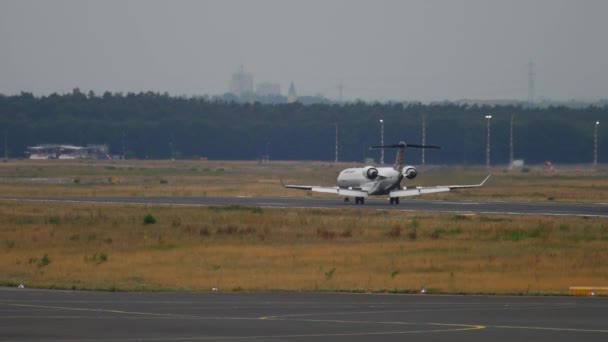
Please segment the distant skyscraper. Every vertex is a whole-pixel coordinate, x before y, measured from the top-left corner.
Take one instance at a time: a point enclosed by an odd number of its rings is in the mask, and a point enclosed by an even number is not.
[[[233,74],[230,86],[230,92],[240,97],[246,94],[252,94],[254,90],[253,85],[253,74],[245,72],[244,67],[241,65],[238,70],[238,71]]]
[[[288,103],[294,103],[298,100],[294,84],[293,85],[293,81],[290,85],[287,98],[288,98]]]
[[[256,89],[256,95],[261,96],[267,96],[280,95],[281,93],[281,89],[280,84],[276,83],[266,82],[261,83],[257,84]]]

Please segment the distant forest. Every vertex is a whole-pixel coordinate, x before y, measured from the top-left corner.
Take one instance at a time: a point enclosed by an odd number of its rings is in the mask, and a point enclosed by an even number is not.
[[[598,120],[599,163],[608,162],[608,106],[532,108],[520,106],[470,106],[447,103],[435,104],[397,103],[291,104],[240,103],[203,97],[176,97],[152,92],[123,94],[107,92],[101,95],[75,90],[71,93],[38,97],[28,93],[12,96],[0,95],[0,156],[4,156],[6,142],[9,158],[23,158],[27,146],[49,143],[59,143],[79,145],[107,144],[112,155],[124,155],[129,159],[197,159],[201,157],[224,160],[260,160],[267,152],[271,160],[312,160],[333,161],[335,157],[336,124],[338,128],[339,161],[361,162],[367,158],[379,159],[380,151],[370,151],[367,147],[380,144],[380,119],[384,120],[384,140],[387,145],[401,141],[420,144],[422,140],[422,118],[426,117],[426,143],[443,146],[441,150],[427,150],[426,162],[430,164],[484,164],[486,156],[486,115],[491,115],[491,164],[506,165],[509,161],[510,120],[513,116],[514,157],[535,165],[549,160],[555,163],[592,163],[595,124]],[[407,151],[406,158],[412,164],[420,164],[421,152],[413,149]],[[391,164],[395,155],[387,150],[384,161]]]

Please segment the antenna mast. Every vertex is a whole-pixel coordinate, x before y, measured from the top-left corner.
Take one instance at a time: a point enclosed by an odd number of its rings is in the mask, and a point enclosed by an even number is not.
[[[528,104],[531,105],[534,103],[534,89],[535,83],[534,76],[535,78],[534,69],[534,64],[531,60],[528,64]]]

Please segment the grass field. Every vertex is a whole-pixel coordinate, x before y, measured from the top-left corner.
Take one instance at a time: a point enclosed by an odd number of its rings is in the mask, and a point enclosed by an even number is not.
[[[573,285],[608,286],[608,220],[602,218],[441,214],[371,211],[358,208],[336,210],[312,209],[275,209],[239,206],[200,208],[143,205],[71,204],[0,201],[0,284],[13,286],[22,282],[30,287],[119,290],[209,290],[214,287],[229,291],[247,290],[374,291],[417,292],[424,286],[432,292],[542,294],[564,293]],[[208,196],[216,195],[309,196],[307,192],[289,191],[281,188],[278,179],[304,184],[333,184],[337,171],[349,164],[289,162],[272,163],[171,161],[69,163],[20,161],[0,163],[0,192],[5,196]],[[513,199],[608,202],[608,171],[573,169],[552,174],[540,169],[514,172],[494,169],[491,181],[485,188],[438,195],[432,198]],[[426,185],[478,182],[485,175],[486,169],[428,167],[417,184]]]

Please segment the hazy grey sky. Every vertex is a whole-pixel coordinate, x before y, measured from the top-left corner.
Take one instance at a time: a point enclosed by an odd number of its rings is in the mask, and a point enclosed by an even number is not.
[[[241,64],[254,75],[255,83],[267,81],[280,83],[285,94],[291,80],[300,95],[322,94],[337,99],[339,81],[344,80],[344,99],[384,100],[503,99],[527,99],[528,61],[535,62],[536,96],[557,99],[608,99],[608,0],[418,0],[414,1],[300,0],[139,1],[89,0],[0,0],[0,93],[13,94],[28,90],[36,94],[65,93],[78,86],[83,91],[166,91],[173,95],[221,94],[228,90],[231,75]]]

